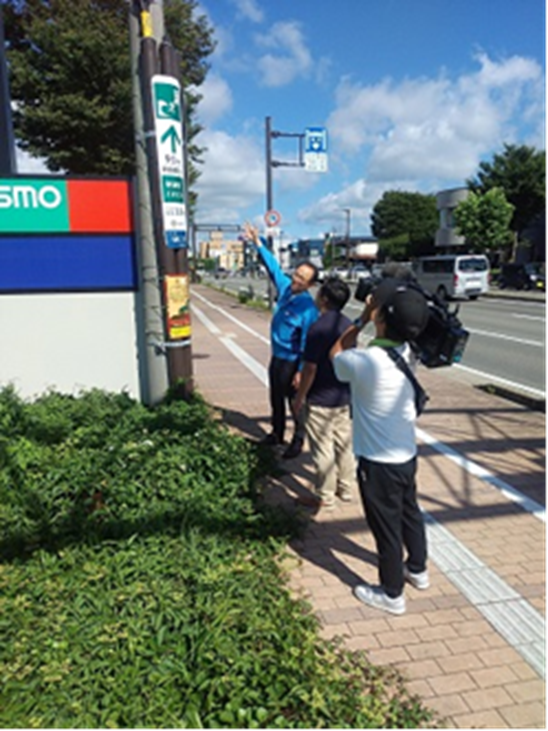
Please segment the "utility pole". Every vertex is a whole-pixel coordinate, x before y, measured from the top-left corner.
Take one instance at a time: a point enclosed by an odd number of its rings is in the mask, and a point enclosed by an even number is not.
[[[16,173],[16,165],[15,144],[13,130],[8,74],[5,53],[5,39],[4,34],[3,11],[0,4],[0,174],[5,175],[11,175]]]
[[[192,390],[190,338],[172,338],[168,326],[168,285],[180,288],[186,283],[188,292],[188,261],[185,254],[165,244],[163,213],[156,134],[152,80],[159,72],[177,79],[174,73],[177,59],[169,44],[165,44],[159,57],[158,47],[164,36],[163,1],[132,0],[130,10],[130,27],[134,120],[136,139],[137,203],[136,207],[139,275],[138,312],[138,336],[139,362],[143,401],[149,405],[155,405],[163,399],[169,386],[182,385],[182,397],[188,397]],[[188,195],[186,186],[180,181],[184,196]]]
[[[347,271],[349,267],[350,238],[350,224],[351,208],[344,208],[343,210],[346,215],[346,226],[345,243],[346,253],[345,260]]]
[[[271,124],[271,117],[267,116],[265,120],[266,146],[266,210],[270,212],[273,208],[272,177],[272,156],[271,141],[272,137]],[[271,311],[273,307],[274,299],[273,285],[269,276],[267,289],[268,295],[268,306]],[[273,240],[271,235],[267,235],[267,243],[268,249],[273,253]]]

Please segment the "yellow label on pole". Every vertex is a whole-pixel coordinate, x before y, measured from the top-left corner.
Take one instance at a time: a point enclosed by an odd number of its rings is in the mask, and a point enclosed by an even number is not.
[[[165,286],[165,296],[167,315],[167,332],[169,340],[174,340],[190,338],[191,334],[190,305],[189,276],[185,274],[181,275],[166,275],[164,280]]]
[[[147,10],[141,12],[140,16],[141,18],[141,23],[142,37],[153,37],[153,30],[151,13]]]

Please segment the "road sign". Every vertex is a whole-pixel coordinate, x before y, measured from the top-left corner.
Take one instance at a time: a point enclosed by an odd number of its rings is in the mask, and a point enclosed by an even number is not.
[[[171,248],[188,248],[186,194],[184,180],[184,152],[180,84],[176,78],[163,75],[154,75],[152,79],[152,90],[157,152],[162,203],[163,223],[166,245]]]
[[[274,227],[278,225],[281,221],[281,216],[279,212],[273,209],[271,209],[265,213],[264,219],[267,227]]]
[[[328,168],[328,161],[327,150],[328,146],[327,139],[327,130],[323,127],[308,127],[305,132],[304,166],[306,170],[316,172],[327,172]]]

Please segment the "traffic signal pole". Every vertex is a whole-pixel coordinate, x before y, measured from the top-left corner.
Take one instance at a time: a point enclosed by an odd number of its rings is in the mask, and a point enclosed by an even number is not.
[[[303,133],[291,133],[276,131],[272,131],[272,121],[270,116],[265,117],[265,140],[266,188],[266,208],[267,212],[273,211],[273,197],[272,168],[284,166],[287,167],[303,167],[303,140],[305,136]],[[280,137],[289,137],[298,139],[298,161],[280,161],[272,159],[272,139]],[[273,287],[269,277],[268,284],[268,296],[269,308],[272,309],[273,305]],[[273,251],[273,237],[268,233],[267,238],[268,248]]]

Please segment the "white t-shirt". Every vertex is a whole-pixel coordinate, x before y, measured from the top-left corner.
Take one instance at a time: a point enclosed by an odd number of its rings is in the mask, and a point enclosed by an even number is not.
[[[355,454],[377,462],[399,464],[409,461],[416,455],[415,424],[416,416],[414,388],[408,378],[396,365],[382,347],[373,345],[365,349],[352,348],[337,354],[333,362],[336,375],[339,380],[350,384],[351,392],[353,427],[353,448]],[[406,344],[396,349],[413,369],[410,347]]]

